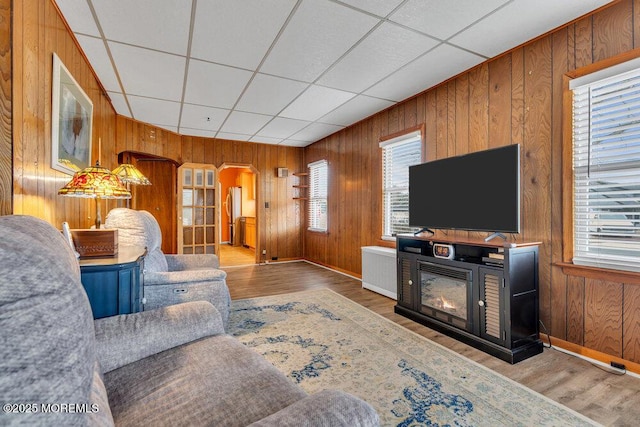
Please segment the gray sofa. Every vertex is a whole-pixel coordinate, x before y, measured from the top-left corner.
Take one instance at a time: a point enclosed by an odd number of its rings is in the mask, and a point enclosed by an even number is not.
[[[187,301],[205,300],[211,302],[221,314],[225,328],[228,320],[230,301],[230,296],[226,281],[226,272],[219,269],[219,258],[213,254],[164,254],[161,249],[162,241],[161,230],[157,221],[151,213],[143,210],[139,211],[126,208],[115,208],[108,213],[105,222],[105,228],[118,229],[119,246],[139,246],[148,248],[144,263],[144,311]]]
[[[224,333],[220,315],[213,305],[205,301],[190,302],[138,313],[93,320],[90,305],[81,284],[78,263],[72,251],[59,232],[46,222],[27,216],[0,216],[0,402],[3,406],[0,425],[89,425],[104,426],[119,425],[304,426],[367,426],[379,424],[376,412],[364,401],[339,391],[326,391],[308,395],[259,355]]]

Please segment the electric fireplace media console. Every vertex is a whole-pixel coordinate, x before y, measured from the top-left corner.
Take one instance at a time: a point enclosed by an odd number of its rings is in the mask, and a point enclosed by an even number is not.
[[[448,335],[511,363],[515,363],[542,352],[543,346],[539,338],[538,319],[538,242],[526,243],[515,243],[454,240],[431,237],[418,237],[411,235],[398,235],[397,239],[398,285],[398,301],[395,312]]]

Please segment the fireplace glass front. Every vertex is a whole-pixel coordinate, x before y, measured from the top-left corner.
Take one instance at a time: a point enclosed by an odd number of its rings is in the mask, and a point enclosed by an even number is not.
[[[421,312],[429,316],[466,330],[470,330],[469,307],[469,294],[471,287],[471,271],[465,269],[426,262],[419,262],[419,268],[421,292]]]

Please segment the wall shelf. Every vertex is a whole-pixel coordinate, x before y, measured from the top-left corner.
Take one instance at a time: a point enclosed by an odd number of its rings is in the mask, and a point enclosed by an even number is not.
[[[308,200],[307,193],[309,186],[306,181],[308,173],[304,172],[297,172],[292,174],[300,179],[298,183],[291,186],[296,190],[297,195],[293,197],[293,200],[300,200],[304,201]]]

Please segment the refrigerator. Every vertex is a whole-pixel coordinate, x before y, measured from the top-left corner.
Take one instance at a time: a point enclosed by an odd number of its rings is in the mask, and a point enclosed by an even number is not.
[[[225,208],[228,216],[229,238],[229,244],[236,246],[242,245],[241,229],[240,225],[242,197],[242,187],[229,187],[228,190],[225,201]]]

